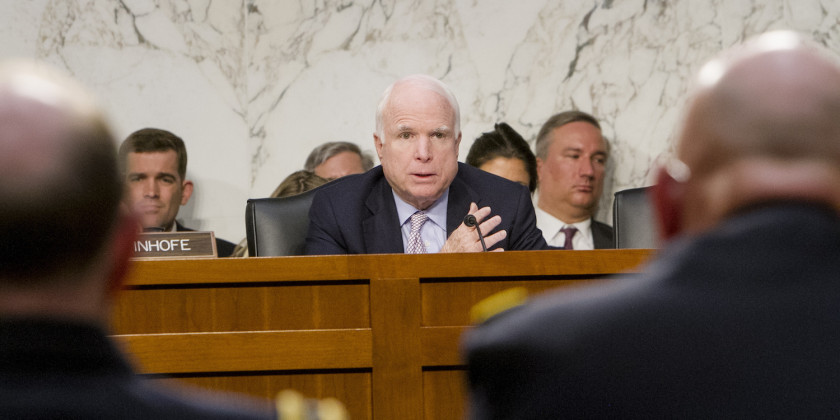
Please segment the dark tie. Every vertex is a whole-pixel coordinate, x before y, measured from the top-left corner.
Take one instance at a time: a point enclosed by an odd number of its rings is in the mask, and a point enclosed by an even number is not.
[[[426,249],[420,234],[421,227],[429,217],[424,213],[419,211],[412,214],[410,221],[410,231],[406,253],[409,254],[417,254],[426,253]]]
[[[574,248],[572,242],[572,240],[576,232],[578,232],[578,229],[572,226],[568,226],[559,230],[565,234],[564,249],[569,250],[573,250]]]

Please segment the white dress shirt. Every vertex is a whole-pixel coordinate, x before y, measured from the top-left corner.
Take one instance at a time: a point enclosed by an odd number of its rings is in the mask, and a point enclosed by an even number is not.
[[[537,227],[541,230],[546,241],[550,246],[563,247],[565,242],[565,234],[560,230],[571,225],[579,230],[572,238],[572,245],[575,250],[590,250],[594,249],[594,241],[591,229],[591,218],[575,223],[567,223],[553,216],[535,205],[536,219]]]

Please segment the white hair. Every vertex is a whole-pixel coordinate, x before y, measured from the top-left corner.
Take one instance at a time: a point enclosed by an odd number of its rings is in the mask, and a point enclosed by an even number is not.
[[[447,85],[435,78],[424,74],[414,74],[402,78],[396,81],[386,88],[382,95],[376,110],[376,132],[381,142],[385,142],[384,131],[383,113],[388,104],[395,85],[406,84],[410,84],[424,88],[440,95],[447,100],[454,113],[454,133],[456,137],[460,131],[460,111],[458,103],[454,95]]]

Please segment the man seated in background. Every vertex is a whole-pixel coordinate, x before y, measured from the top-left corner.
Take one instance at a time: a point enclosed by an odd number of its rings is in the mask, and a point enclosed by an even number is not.
[[[840,71],[834,53],[810,45],[794,32],[769,32],[707,64],[701,69],[679,134],[675,160],[661,169],[653,200],[664,235],[672,240],[639,277],[621,279],[590,288],[553,294],[500,314],[468,334],[465,347],[471,393],[471,412],[474,419],[615,418],[834,418],[840,410],[840,316],[840,96]]]
[[[115,298],[127,271],[137,229],[135,220],[120,207],[122,189],[114,140],[101,113],[86,92],[74,83],[32,63],[21,63],[0,65],[0,248],[0,419],[73,419],[96,418],[133,419],[276,419],[266,403],[264,413],[239,401],[220,399],[218,395],[184,398],[154,387],[154,382],[137,377],[106,333]]]
[[[340,141],[342,142],[331,142],[325,143],[313,149],[307,158],[304,166],[304,170],[311,172],[323,178],[330,180],[336,179],[347,175],[356,174],[365,172],[374,166],[372,158],[366,153],[363,153],[359,147],[353,143]]]
[[[527,186],[532,194],[536,190],[537,182],[536,159],[528,144],[521,135],[506,123],[502,122],[495,124],[493,131],[483,133],[472,144],[466,158],[466,163],[472,166]]]
[[[414,75],[400,79],[386,89],[377,109],[374,142],[381,165],[363,174],[342,178],[320,188],[314,198],[310,211],[310,224],[306,242],[306,254],[430,253],[482,251],[482,245],[475,228],[461,222],[471,213],[479,224],[487,249],[506,250],[544,249],[546,245],[541,233],[536,227],[533,206],[527,188],[457,161],[461,137],[458,104],[448,87],[438,80],[424,75]]]
[[[311,190],[329,182],[329,180],[318,175],[310,171],[304,170],[299,170],[288,175],[278,186],[269,197],[276,198],[281,198],[301,194]]]
[[[328,180],[310,171],[304,170],[298,170],[285,177],[268,198],[281,198],[288,197],[304,193],[329,182]],[[232,255],[234,257],[244,257],[249,256],[247,237],[242,239],[235,249]]]
[[[567,111],[555,115],[548,119],[539,131],[536,142],[536,154],[538,178],[537,223],[549,245],[566,249],[585,250],[614,248],[614,235],[612,227],[593,219],[602,193],[609,147],[601,132],[600,124],[592,115],[579,111]]]
[[[169,232],[174,231],[192,231],[175,221],[181,205],[186,205],[192,194],[194,186],[192,181],[186,179],[187,153],[183,140],[169,131],[153,128],[144,128],[129,135],[123,142],[119,150],[119,157],[126,189],[125,204],[138,215],[141,226],[144,230]],[[216,237],[217,253],[219,257],[227,257],[233,255],[235,244]]]

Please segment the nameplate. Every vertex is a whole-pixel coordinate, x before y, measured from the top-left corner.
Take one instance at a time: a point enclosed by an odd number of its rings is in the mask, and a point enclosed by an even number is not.
[[[134,244],[134,259],[201,258],[215,258],[217,254],[214,232],[184,231],[182,232],[158,232],[140,233]]]

